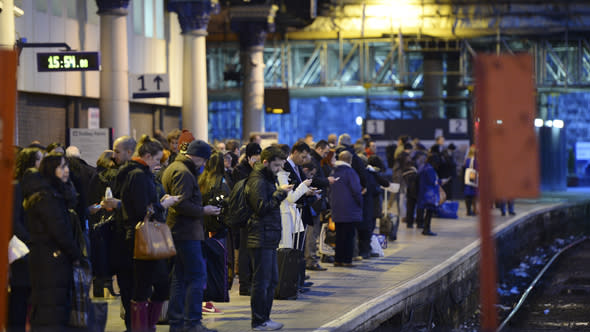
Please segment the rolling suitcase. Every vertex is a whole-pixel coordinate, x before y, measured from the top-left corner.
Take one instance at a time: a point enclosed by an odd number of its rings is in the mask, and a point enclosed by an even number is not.
[[[282,248],[278,249],[277,256],[279,275],[279,279],[278,284],[275,290],[274,299],[297,299],[298,289],[299,267],[301,259],[301,251],[290,248]]]
[[[298,294],[298,285],[300,270],[300,266],[303,261],[303,251],[299,249],[287,248],[280,248],[277,252],[278,269],[279,275],[278,284],[275,290],[274,299],[296,299]],[[299,238],[298,240],[294,243],[299,243]]]
[[[397,238],[397,233],[399,226],[399,217],[393,214],[388,212],[388,189],[384,190],[383,214],[379,222],[379,232],[383,235],[388,236],[391,241],[395,241]]]

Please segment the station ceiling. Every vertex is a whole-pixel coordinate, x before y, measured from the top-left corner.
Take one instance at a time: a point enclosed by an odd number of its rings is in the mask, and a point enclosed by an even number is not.
[[[494,35],[512,35],[543,36],[555,34],[586,32],[590,30],[590,1],[574,0],[496,0],[492,1],[476,0],[320,0],[316,17],[307,26],[298,28],[278,26],[275,35],[278,39],[301,40],[351,38],[377,38],[394,35],[427,36],[445,39],[456,39],[475,38]],[[230,29],[229,9],[225,7],[218,14],[213,16],[209,25],[209,38],[215,40],[233,40],[237,38]],[[311,0],[297,0],[304,6]]]

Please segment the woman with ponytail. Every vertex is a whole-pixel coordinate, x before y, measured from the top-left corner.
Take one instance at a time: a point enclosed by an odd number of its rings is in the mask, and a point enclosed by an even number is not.
[[[134,241],[136,224],[144,219],[149,208],[153,211],[152,220],[158,222],[165,222],[164,215],[164,210],[177,202],[177,197],[167,195],[159,197],[153,172],[160,164],[163,154],[163,147],[160,142],[144,134],[139,141],[132,159],[121,167],[115,181],[115,196],[121,200],[122,217],[119,221],[124,231],[123,245],[121,255],[124,261],[118,272],[118,282],[120,287],[122,300],[125,311],[125,321],[128,331],[139,332],[155,331],[155,326],[159,319],[163,303],[169,295],[168,269],[166,260],[141,260],[133,259]]]

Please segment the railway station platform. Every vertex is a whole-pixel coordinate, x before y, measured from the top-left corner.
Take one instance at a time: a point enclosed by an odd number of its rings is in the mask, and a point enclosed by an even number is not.
[[[434,294],[445,288],[450,288],[451,297],[462,297],[468,299],[467,288],[476,288],[478,283],[476,271],[478,262],[479,240],[478,217],[466,217],[464,203],[460,202],[459,219],[433,219],[432,229],[438,236],[423,236],[420,229],[409,229],[404,225],[400,225],[396,241],[389,241],[385,256],[356,262],[354,268],[335,267],[331,264],[323,263],[327,271],[307,271],[313,284],[309,291],[299,295],[298,300],[274,300],[271,319],[285,324],[283,331],[372,331],[395,314],[414,310],[418,307],[428,310],[427,302],[436,300]],[[516,215],[502,217],[498,209],[492,209],[495,233],[499,234],[505,230],[518,228],[520,224],[535,217],[549,216],[556,211],[566,211],[577,208],[579,213],[588,213],[588,200],[590,193],[590,189],[546,194],[535,200],[517,200],[515,204]],[[237,279],[230,293],[230,303],[214,303],[224,314],[204,314],[203,325],[221,331],[250,331],[250,297],[238,295]],[[109,299],[109,313],[106,332],[125,331],[123,322],[119,317],[119,298]],[[168,331],[168,325],[158,325],[157,332]],[[477,302],[462,301],[467,305],[477,305]]]

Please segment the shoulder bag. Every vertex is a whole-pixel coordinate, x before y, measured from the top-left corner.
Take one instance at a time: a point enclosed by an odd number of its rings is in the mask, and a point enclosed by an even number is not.
[[[476,187],[478,186],[478,175],[477,171],[474,167],[474,158],[471,158],[470,162],[469,167],[465,169],[464,182],[465,185]]]
[[[143,260],[155,260],[166,259],[176,255],[176,252],[170,229],[166,224],[151,220],[151,213],[148,212],[143,220],[136,225],[134,243],[134,259]]]

